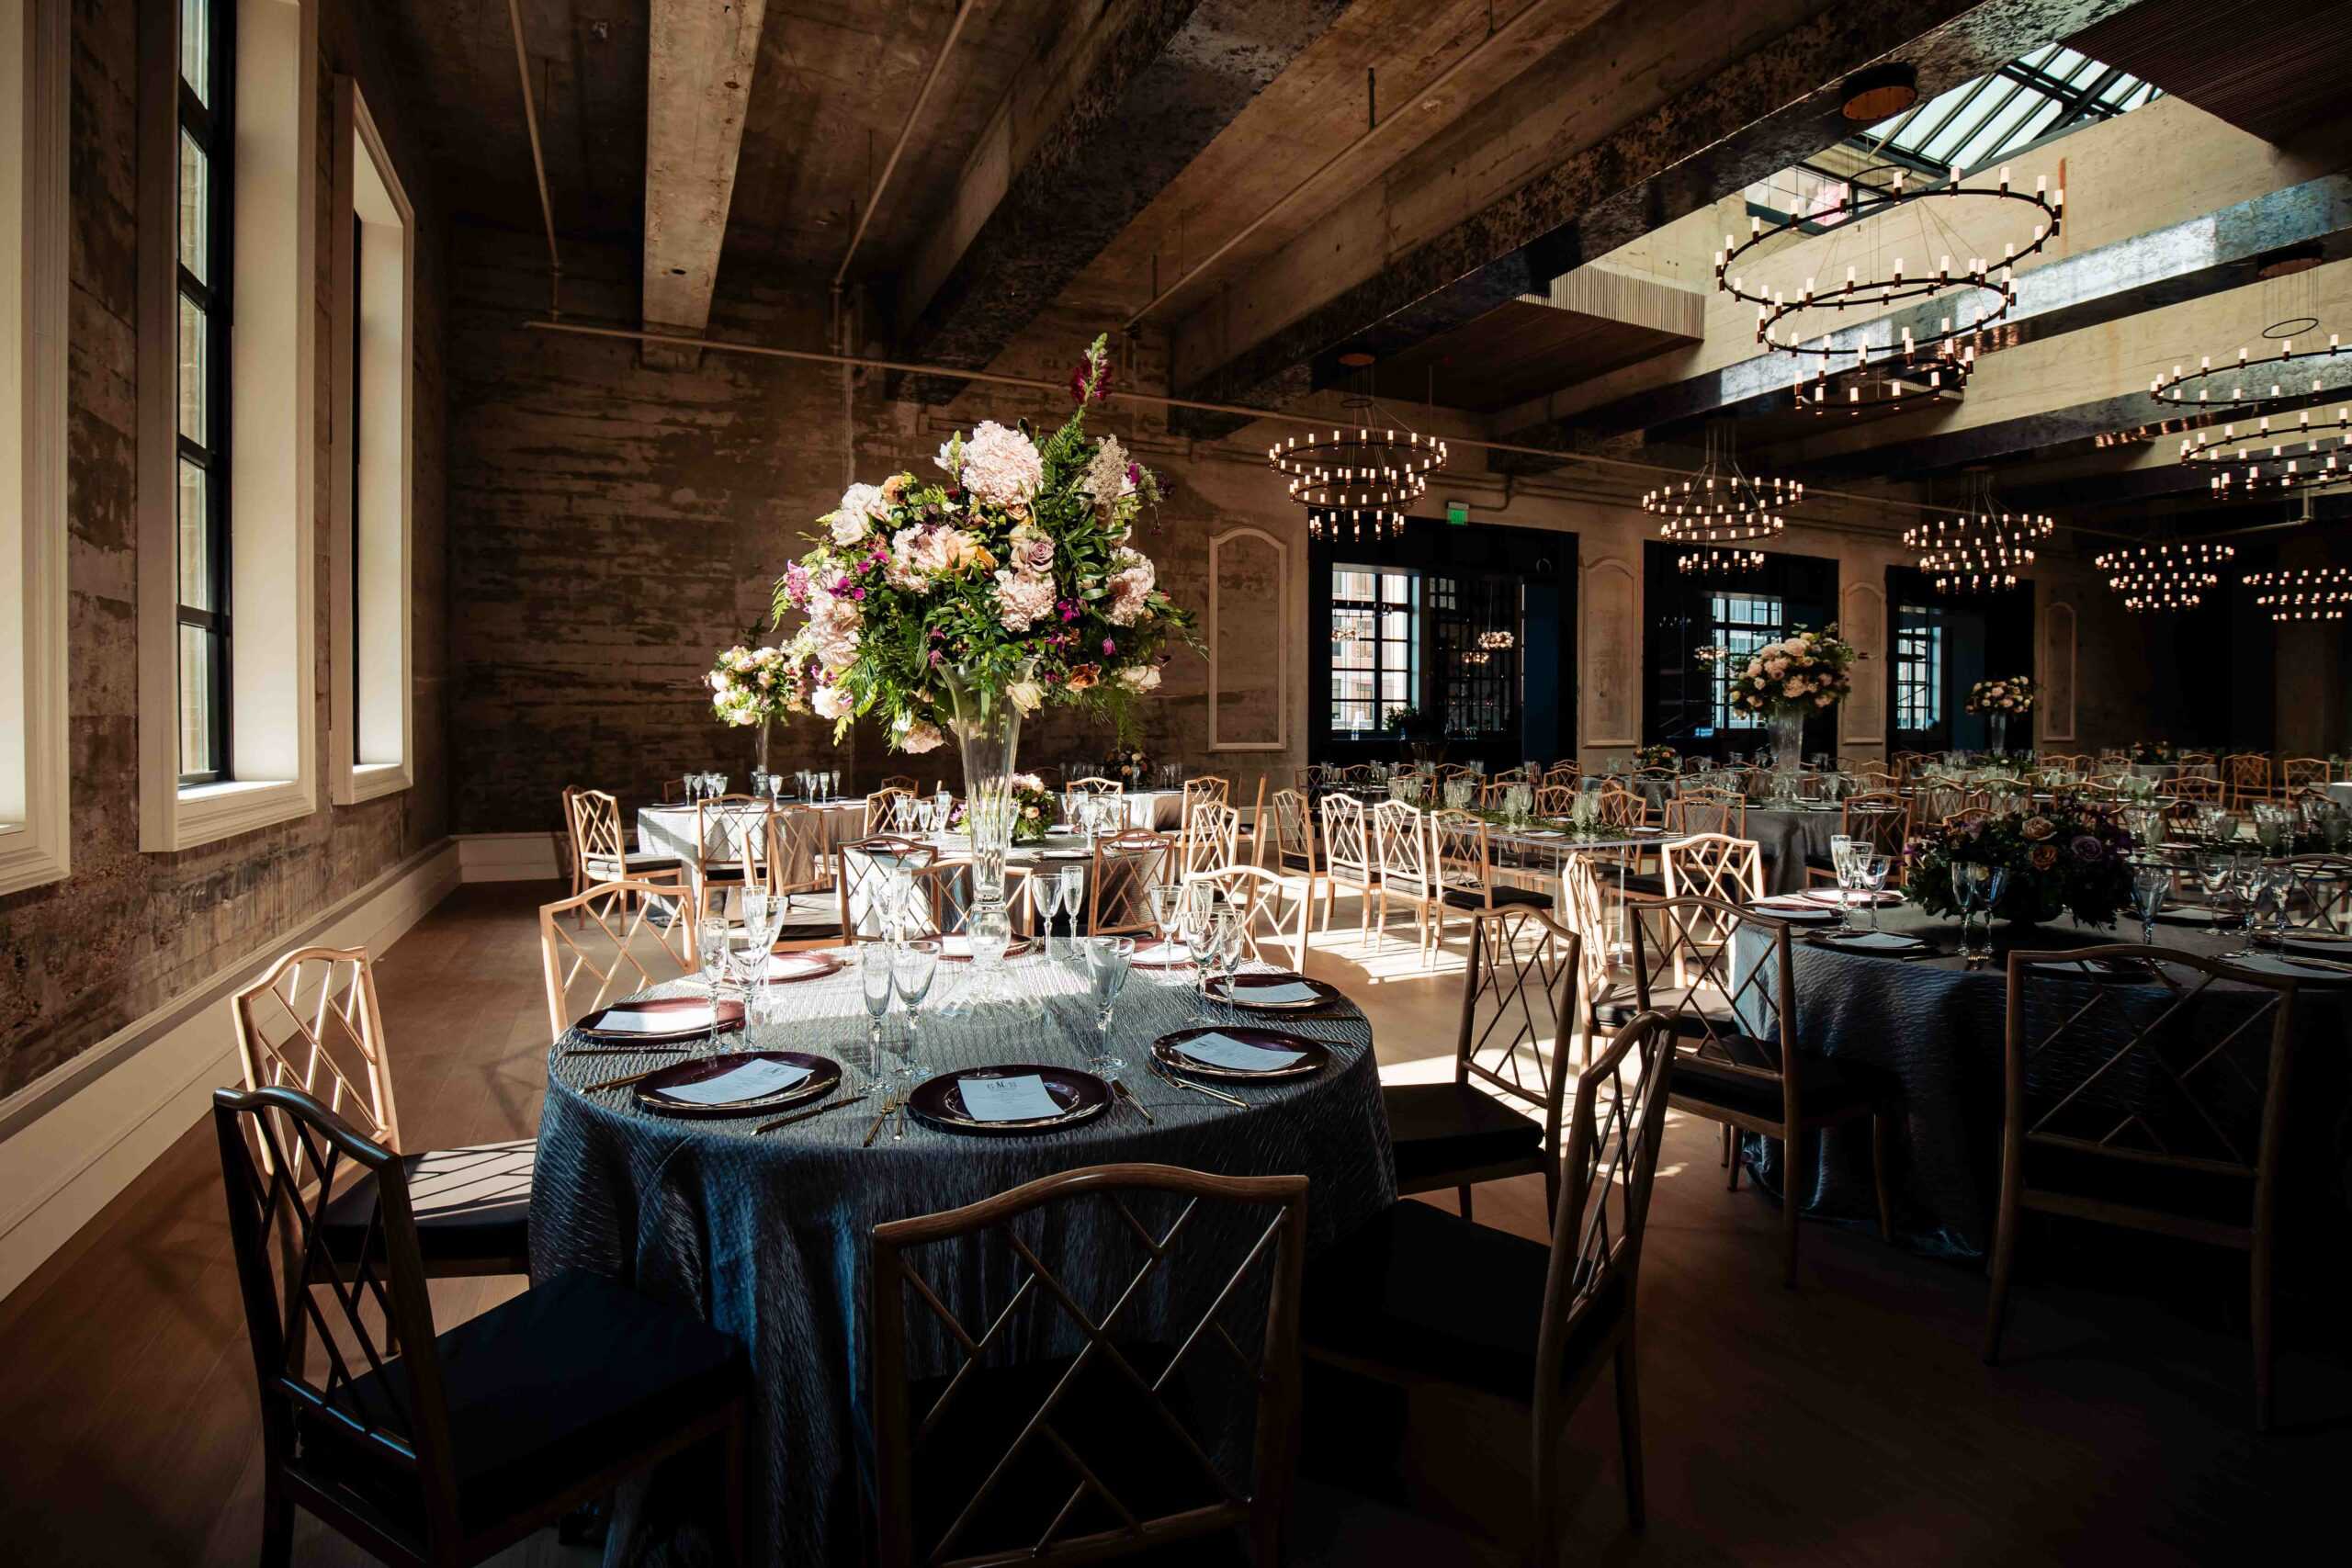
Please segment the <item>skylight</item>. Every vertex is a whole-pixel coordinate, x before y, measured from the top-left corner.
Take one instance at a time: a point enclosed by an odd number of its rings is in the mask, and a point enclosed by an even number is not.
[[[2157,97],[2161,90],[2126,72],[2094,61],[2062,44],[2053,43],[1988,75],[1965,83],[1871,129],[1854,141],[1883,157],[1891,156],[1938,176],[1965,176],[2051,135],[2128,112]]]

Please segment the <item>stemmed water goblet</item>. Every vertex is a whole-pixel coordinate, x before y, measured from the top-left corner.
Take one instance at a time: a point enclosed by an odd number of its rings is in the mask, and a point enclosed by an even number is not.
[[[1859,849],[1866,852],[1867,840],[1842,834],[1831,838],[1831,858],[1840,896],[1837,905],[1837,927],[1841,931],[1851,931],[1850,909],[1851,895],[1857,888],[1859,879],[1854,861]]]
[[[1856,876],[1861,890],[1868,895],[1871,918],[1871,929],[1874,935],[1881,931],[1881,892],[1893,869],[1893,862],[1891,856],[1872,852],[1866,847],[1858,855],[1849,851],[1856,867]]]
[[[1073,937],[1073,944],[1079,947],[1090,984],[1090,991],[1097,1013],[1098,1046],[1090,1055],[1091,1065],[1099,1072],[1118,1070],[1125,1063],[1113,1050],[1114,1009],[1129,974],[1135,944],[1130,937]]]
[[[862,943],[859,952],[859,968],[863,1000],[868,1015],[869,1071],[877,1077],[881,1072],[884,1021],[891,1006],[895,988],[894,951],[898,944],[888,941],[874,941]]]
[[[1046,958],[1050,962],[1056,955],[1055,919],[1061,908],[1064,888],[1058,876],[1036,874],[1028,878],[1033,907],[1037,914],[1042,932]]]
[[[911,1079],[915,1072],[915,1060],[919,1052],[921,1008],[933,987],[941,953],[941,943],[932,939],[892,944],[890,969],[893,991],[906,1012],[909,1036],[907,1048],[895,1067],[899,1077]]]
[[[1970,968],[1989,961],[1992,955],[1990,931],[1992,914],[2006,888],[2007,868],[1977,862],[1954,862],[1951,866],[1953,894],[1963,913],[1962,958]],[[1984,916],[1984,932],[1981,943],[1977,941],[1975,919],[1980,910]]]
[[[2135,865],[2132,883],[2132,906],[2141,918],[2143,945],[2156,945],[2155,928],[2157,916],[2164,908],[2171,890],[2173,876],[2171,866],[2160,861],[2142,861]]]
[[[1207,984],[1215,956],[1208,944],[1216,904],[1215,886],[1204,880],[1184,883],[1178,889],[1177,930],[1194,967],[1195,1009],[1190,1022],[1197,1024],[1208,1021]]]

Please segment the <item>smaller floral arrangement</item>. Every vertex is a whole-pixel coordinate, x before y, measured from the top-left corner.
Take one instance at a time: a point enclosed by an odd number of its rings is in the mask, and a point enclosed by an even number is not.
[[[805,662],[787,649],[773,647],[752,648],[739,645],[722,651],[705,680],[711,691],[714,715],[723,723],[736,727],[748,727],[807,713],[808,671]]]
[[[1035,773],[1013,773],[1009,780],[1013,809],[1012,839],[1017,842],[1034,842],[1044,839],[1058,817],[1061,807],[1057,798]]]
[[[2017,676],[1979,681],[1973,685],[1964,703],[1965,711],[1973,715],[2022,716],[2031,711],[2039,695],[2030,677]]]
[[[1802,713],[1833,706],[1852,691],[1851,666],[1864,656],[1840,637],[1834,623],[1816,632],[1798,626],[1784,639],[1766,644],[1755,650],[1729,682],[1729,698],[1735,705],[1759,714]]]
[[[1994,916],[2030,924],[2068,916],[2087,926],[2111,926],[2132,897],[2132,872],[2129,858],[2138,847],[2128,828],[2073,795],[2063,795],[2042,809],[2023,815],[1975,818],[1934,828],[1914,839],[1905,850],[1910,872],[1905,890],[1912,902],[1929,914],[1957,916],[1962,912],[1951,888],[1951,866],[1963,862],[2007,868],[2007,886]]]
[[[2175,760],[2176,748],[2168,741],[2142,741],[2134,744],[2132,753],[2135,762],[2145,765],[2169,764]]]
[[[1679,751],[1673,747],[1663,743],[1640,747],[1635,759],[1637,768],[1675,770],[1679,765]]]
[[[1120,750],[1114,754],[1116,778],[1130,789],[1138,789],[1144,786],[1151,773],[1152,764],[1147,752],[1139,749]]]

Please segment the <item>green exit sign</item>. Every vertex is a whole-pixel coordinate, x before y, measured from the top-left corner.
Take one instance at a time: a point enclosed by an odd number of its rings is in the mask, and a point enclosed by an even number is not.
[[[1446,519],[1449,524],[1455,525],[1466,525],[1469,520],[1469,510],[1466,503],[1459,501],[1449,501],[1446,504]]]

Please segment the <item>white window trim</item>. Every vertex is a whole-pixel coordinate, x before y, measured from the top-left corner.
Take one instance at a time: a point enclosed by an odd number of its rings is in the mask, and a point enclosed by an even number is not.
[[[414,753],[412,686],[414,211],[356,82],[339,74],[336,87],[333,357],[335,364],[331,543],[331,702],[328,770],[332,800],[340,805],[355,804],[411,788]],[[398,276],[386,281],[376,265],[366,269],[370,290],[396,289],[400,340],[389,367],[365,352],[353,363],[353,325],[365,302],[354,297],[352,244],[355,214],[373,233],[362,240],[372,261],[379,244],[399,244]],[[372,618],[368,649],[356,646],[360,572],[379,548],[393,556],[389,584],[378,580],[367,602],[390,599],[396,648],[385,670],[379,609]],[[354,761],[353,730],[376,738],[386,726],[379,704],[397,706],[395,745],[363,742],[362,753],[391,750],[396,757]],[[392,536],[355,550],[354,513],[374,526],[393,516]],[[360,446],[361,474],[355,484],[352,441],[363,411],[369,427]],[[354,696],[352,671],[362,650],[371,656],[357,666],[370,691]],[[375,222],[366,209],[389,201],[390,222]],[[364,193],[360,175],[363,156],[379,185]]]
[[[61,879],[70,873],[70,752],[67,673],[66,345],[69,214],[68,95],[70,66],[67,0],[0,0],[0,106],[17,106],[0,128],[0,680],[10,685],[0,727],[0,895]]]
[[[232,611],[231,782],[183,788],[178,782],[175,479],[175,220],[177,6],[163,7],[141,36],[164,35],[144,49],[141,73],[139,640],[141,849],[172,852],[311,814],[319,808],[316,731],[315,290],[318,52],[314,0],[237,0],[233,329],[231,341]]]

